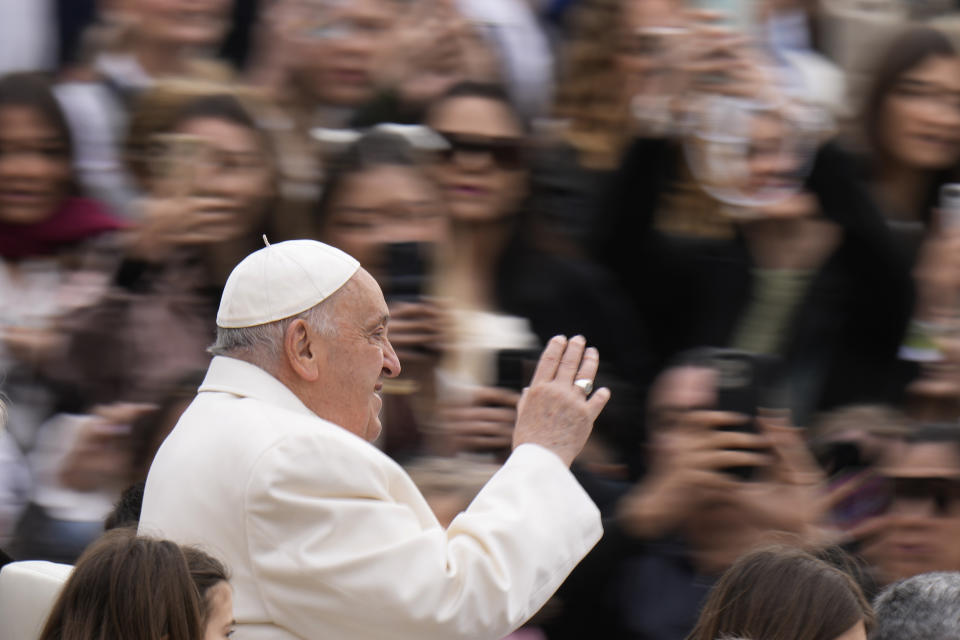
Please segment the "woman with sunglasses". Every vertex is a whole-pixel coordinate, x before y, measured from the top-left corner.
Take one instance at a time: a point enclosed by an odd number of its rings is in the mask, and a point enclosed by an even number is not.
[[[528,172],[525,153],[526,131],[523,122],[501,86],[469,82],[454,85],[428,108],[425,124],[442,136],[446,146],[430,169],[451,219],[451,239],[444,257],[443,277],[438,283],[438,294],[451,303],[453,344],[442,367],[455,390],[441,420],[451,448],[494,451],[508,450],[519,389],[498,389],[497,352],[535,348],[536,340],[526,319],[506,314],[501,300],[506,279],[512,274],[510,264],[519,251],[521,211],[527,192]]]
[[[877,470],[886,484],[889,499],[884,512],[853,529],[849,534],[861,544],[860,553],[874,567],[879,584],[888,584],[897,580],[932,571],[960,571],[960,547],[956,542],[960,537],[960,428],[956,424],[923,426],[912,433],[896,446],[889,448]]]
[[[528,199],[531,148],[527,128],[501,86],[462,82],[452,88],[428,108],[425,124],[439,134],[447,144],[430,170],[448,207],[453,233],[437,293],[452,303],[454,344],[443,366],[447,380],[473,385],[474,391],[453,401],[445,424],[455,433],[471,432],[470,442],[486,442],[493,448],[509,445],[515,404],[523,381],[523,350],[558,333],[582,334],[607,357],[616,357],[619,365],[635,367],[642,358],[636,346],[641,342],[625,328],[635,326],[620,291],[591,263],[558,255],[543,239],[548,236],[549,221]]]

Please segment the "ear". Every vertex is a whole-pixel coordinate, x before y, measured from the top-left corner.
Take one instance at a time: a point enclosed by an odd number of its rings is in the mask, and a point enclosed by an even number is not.
[[[325,345],[323,345],[319,335],[313,331],[305,320],[299,318],[291,322],[284,333],[283,346],[284,356],[287,363],[297,376],[307,382],[314,382],[319,378],[323,362]]]

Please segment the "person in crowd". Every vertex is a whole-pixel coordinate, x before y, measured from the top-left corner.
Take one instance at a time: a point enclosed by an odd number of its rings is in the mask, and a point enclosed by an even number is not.
[[[924,382],[938,376],[928,368],[952,357],[939,344],[950,339],[960,281],[960,262],[957,257],[960,240],[954,223],[955,211],[942,192],[944,185],[955,181],[960,152],[960,55],[947,35],[929,27],[907,29],[892,41],[877,66],[863,109],[864,135],[867,153],[865,163],[871,184],[906,262],[913,266],[916,294],[911,325],[899,354],[908,362],[920,362],[919,384],[912,387],[913,408],[927,414],[930,404],[937,404],[935,386]],[[916,369],[905,362],[901,377],[907,380],[917,375]]]
[[[919,640],[933,638],[950,638],[960,626],[960,572],[933,572],[915,576],[890,585],[874,600],[875,624],[871,637],[875,640]]]
[[[233,615],[233,592],[229,582],[230,576],[225,566],[219,560],[195,547],[182,547],[190,575],[200,597],[201,623],[204,630],[202,640],[225,640],[232,636],[235,623]]]
[[[930,571],[960,571],[960,554],[955,543],[960,517],[960,434],[956,425],[928,425],[919,427],[903,440],[899,447],[890,449],[879,465],[879,474],[888,484],[889,499],[887,507],[849,532],[850,537],[858,543],[859,553],[873,567],[878,582],[882,585]]]
[[[717,405],[722,396],[720,371],[703,352],[686,355],[655,380],[648,402],[650,440],[646,475],[618,501],[616,516],[607,523],[605,537],[559,594],[566,605],[564,614],[547,627],[551,638],[576,638],[598,627],[610,636],[681,640],[693,627],[710,585],[739,558],[758,546],[779,542],[803,545],[819,545],[826,539],[821,526],[831,501],[822,494],[823,474],[807,450],[800,432],[775,415],[750,417],[745,406],[733,412]]]
[[[130,112],[138,96],[162,79],[173,77],[187,77],[228,82],[233,76],[228,67],[211,60],[230,27],[232,0],[204,0],[187,4],[176,0],[123,0],[119,2],[101,2],[99,21],[87,29],[79,61],[66,73],[56,92],[72,126],[76,151],[75,163],[79,180],[88,191],[109,203],[119,214],[131,219],[138,218],[134,202],[137,196],[136,187],[127,174],[121,142],[129,123]]]
[[[916,27],[905,31],[890,43],[876,67],[863,107],[863,135],[867,151],[866,162],[875,192],[883,205],[882,212],[893,228],[903,234],[910,250],[916,255],[919,241],[937,206],[940,186],[953,179],[960,156],[960,59],[954,46],[945,34],[929,27]]]
[[[385,292],[391,315],[391,341],[404,365],[404,372],[397,381],[387,381],[384,388],[384,450],[393,457],[401,459],[417,452],[425,432],[436,418],[436,369],[445,353],[447,314],[434,298],[436,281],[440,271],[438,259],[451,240],[450,219],[437,187],[423,169],[424,163],[414,148],[401,136],[383,131],[374,131],[363,136],[330,163],[321,200],[316,209],[315,222],[317,238],[354,256],[378,281]]]
[[[400,364],[388,338],[388,308],[374,278],[347,254],[316,241],[289,241],[268,246],[242,260],[228,279],[218,313],[218,339],[211,349],[215,356],[200,392],[155,457],[147,481],[139,529],[222,550],[234,573],[238,626],[284,638],[363,634],[373,637],[412,638],[503,637],[536,611],[600,536],[599,514],[567,469],[585,441],[594,420],[610,397],[606,388],[590,393],[600,356],[581,337],[553,339],[547,347],[519,411],[514,434],[515,451],[465,512],[444,530],[405,472],[369,442],[380,434],[381,382],[400,374]]]
[[[497,389],[497,352],[531,350],[538,342],[526,318],[509,313],[504,306],[504,291],[515,274],[515,261],[522,250],[519,245],[522,204],[526,194],[528,176],[525,159],[526,134],[524,125],[503,89],[496,85],[464,83],[456,85],[430,106],[424,123],[440,136],[447,146],[430,168],[451,221],[451,239],[444,255],[443,276],[436,285],[438,296],[447,302],[452,314],[450,348],[442,365],[450,388],[448,417],[441,421],[462,440],[485,440],[488,451],[509,447],[519,389]]]
[[[62,590],[39,636],[40,640],[93,640],[106,637],[152,640],[163,637],[172,640],[204,640],[200,601],[197,588],[192,580],[183,549],[173,542],[140,537],[132,529],[119,529],[105,534],[83,553]]]
[[[235,622],[233,618],[233,592],[229,582],[230,578],[228,570],[220,561],[196,547],[186,546],[182,548],[191,577],[200,597],[201,620],[204,631],[203,640],[221,640],[231,636]],[[124,528],[136,530],[139,522],[142,506],[145,482],[139,482],[127,488],[104,523],[104,529],[108,531]]]
[[[440,135],[447,145],[430,168],[452,219],[452,240],[437,287],[441,299],[448,301],[453,314],[451,350],[442,366],[449,385],[439,428],[477,442],[476,436],[487,439],[487,450],[509,444],[512,407],[523,384],[523,352],[559,333],[587,333],[596,337],[598,347],[610,355],[609,376],[605,365],[604,383],[617,385],[617,404],[628,409],[612,408],[600,431],[619,440],[636,441],[629,408],[633,390],[620,381],[637,369],[644,356],[634,341],[625,339],[620,327],[633,325],[632,308],[611,277],[588,262],[556,254],[550,247],[550,220],[529,207],[530,152],[534,144],[525,123],[499,85],[465,82],[454,86],[430,106],[424,123]],[[618,425],[628,436],[610,434]],[[514,389],[512,394],[504,393],[503,387]],[[461,394],[457,389],[475,387]],[[511,367],[519,371],[509,376]]]
[[[59,365],[64,345],[65,321],[77,310],[94,303],[104,294],[118,259],[119,233],[126,225],[97,201],[80,196],[71,167],[72,146],[68,125],[46,79],[28,74],[14,74],[0,78],[0,194],[0,256],[0,292],[3,384],[10,403],[10,416],[2,435],[5,461],[0,474],[4,498],[0,528],[0,538],[8,538],[21,515],[26,497],[42,494],[32,482],[46,483],[55,472],[56,461],[62,459],[66,434],[47,432],[41,426],[55,411],[57,398],[47,381]],[[74,559],[94,531],[83,532],[64,522],[84,543],[62,541],[63,549],[47,549],[59,557]],[[38,531],[35,540],[44,538]]]
[[[856,583],[849,575],[804,551],[787,547],[757,550],[742,557],[726,571],[711,591],[696,626],[687,638],[691,640],[714,640],[718,638],[763,638],[767,640],[866,640],[873,626],[873,612]]]
[[[853,160],[833,142],[824,143],[804,132],[773,83],[763,80],[770,71],[754,59],[757,52],[742,44],[726,43],[722,59],[691,45],[693,53],[680,68],[681,87],[672,94],[690,124],[683,134],[637,138],[630,146],[606,195],[595,259],[610,268],[639,308],[653,371],[658,371],[682,350],[703,345],[738,348],[778,356],[785,362],[783,383],[798,424],[807,424],[816,411],[855,402],[884,401],[893,394],[896,355],[912,312],[913,290],[908,269],[863,182],[858,180]],[[728,117],[743,123],[740,142],[730,147],[709,142],[722,132],[711,129]],[[703,100],[686,100],[684,96],[709,91]],[[738,187],[724,190],[721,179],[737,181]],[[723,151],[741,155],[729,159]]]
[[[213,314],[220,291],[233,263],[260,244],[263,233],[269,232],[275,190],[271,143],[238,98],[225,93],[178,97],[168,115],[133,147],[148,157],[136,157],[134,173],[140,177],[148,195],[143,204],[144,218],[131,233],[124,261],[119,267],[112,293],[105,302],[77,318],[68,355],[74,371],[70,377],[86,403],[133,402],[159,403],[186,376],[208,364],[204,350],[213,337],[206,319]],[[149,368],[137,365],[146,352],[151,354]],[[168,335],[160,349],[151,348],[160,334]]]
[[[123,259],[114,270],[113,281],[97,301],[74,313],[63,325],[63,344],[56,365],[45,375],[55,387],[58,413],[43,428],[44,447],[35,454],[34,466],[45,490],[34,492],[33,507],[19,524],[17,536],[23,557],[47,557],[61,541],[44,514],[57,513],[65,528],[83,527],[85,532],[69,562],[99,531],[101,523],[122,488],[143,478],[160,439],[176,420],[167,396],[209,362],[204,350],[213,338],[206,319],[214,313],[218,292],[232,263],[256,246],[265,226],[274,185],[269,143],[238,100],[228,95],[208,95],[183,100],[153,139],[169,142],[155,150],[144,176],[144,186],[151,194],[144,204],[145,218],[127,234]]]

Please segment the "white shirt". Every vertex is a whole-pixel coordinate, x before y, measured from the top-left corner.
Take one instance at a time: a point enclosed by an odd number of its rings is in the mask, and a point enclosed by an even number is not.
[[[598,511],[557,455],[536,445],[521,445],[469,506],[444,530],[405,471],[372,445],[344,429],[317,417],[283,384],[258,367],[232,358],[216,357],[197,396],[156,455],[147,482],[139,531],[201,546],[226,562],[231,570],[238,639],[500,639],[536,613],[602,534]]]

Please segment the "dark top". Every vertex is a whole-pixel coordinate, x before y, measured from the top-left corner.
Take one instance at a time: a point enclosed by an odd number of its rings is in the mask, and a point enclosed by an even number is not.
[[[820,148],[805,186],[818,199],[824,216],[844,230],[841,244],[816,273],[790,322],[782,352],[785,379],[798,381],[793,395],[798,403],[816,410],[853,402],[888,400],[895,391],[890,373],[913,306],[913,286],[910,271],[849,156],[834,143]],[[668,236],[657,229],[654,220],[665,193],[676,182],[681,164],[680,149],[670,141],[643,139],[630,146],[605,200],[594,244],[595,259],[610,268],[637,307],[651,345],[651,361],[655,369],[663,368],[678,352],[697,346],[728,346],[753,292],[752,258],[738,229],[730,238]]]

